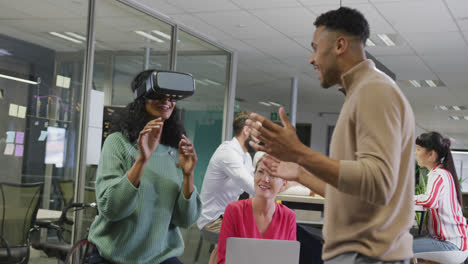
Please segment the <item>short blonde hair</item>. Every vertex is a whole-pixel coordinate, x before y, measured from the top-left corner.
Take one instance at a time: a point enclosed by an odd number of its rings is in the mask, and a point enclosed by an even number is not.
[[[255,172],[257,170],[257,166],[260,161],[266,154],[265,152],[261,151],[257,151],[254,156],[253,161],[253,167],[255,168]]]

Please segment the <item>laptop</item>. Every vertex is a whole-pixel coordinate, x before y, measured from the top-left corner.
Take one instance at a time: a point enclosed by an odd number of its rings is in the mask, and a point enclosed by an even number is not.
[[[295,241],[260,239],[244,238],[231,237],[227,239],[226,252],[226,264],[299,264],[300,242]]]

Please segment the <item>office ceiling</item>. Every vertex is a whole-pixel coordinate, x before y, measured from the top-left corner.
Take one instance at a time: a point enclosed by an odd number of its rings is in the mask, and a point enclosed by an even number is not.
[[[137,0],[133,1],[167,16],[171,19],[237,52],[239,57],[236,97],[243,99],[240,103],[241,108],[267,113],[275,111],[276,107],[260,105],[259,101],[273,101],[288,107],[291,78],[297,75],[299,84],[298,111],[301,117],[308,113],[327,112],[339,112],[344,99],[336,87],[325,90],[321,88],[316,74],[307,62],[311,52],[310,43],[314,30],[313,22],[320,13],[339,7],[339,0]],[[435,110],[433,105],[447,105],[468,106],[468,1],[459,0],[343,0],[343,5],[359,9],[370,22],[372,39],[378,46],[366,48],[369,52],[395,73],[401,88],[413,106],[418,127],[422,129],[440,131],[455,140],[454,145],[458,148],[468,148],[468,120],[449,120],[449,115],[468,116],[468,110],[456,111]],[[84,34],[86,28],[87,0],[0,0],[0,33],[44,45],[58,51],[69,51],[84,50],[84,45],[60,41],[46,33],[50,31],[64,32],[71,31]],[[154,20],[148,19],[135,10],[135,15],[142,17],[123,20],[129,13],[122,13],[116,8],[98,8],[97,13],[101,20],[99,24],[102,28],[95,38],[113,39],[101,49],[131,49],[136,46],[139,50],[145,45],[143,39],[130,37],[123,27],[130,24],[143,29],[154,27]],[[441,80],[445,87],[414,87],[407,84],[406,80]],[[397,46],[381,46],[377,34],[389,34]],[[98,1],[98,7],[104,5],[112,6],[112,0]],[[201,44],[194,42],[192,46],[188,45],[187,50],[198,50]],[[159,46],[162,51],[168,48]]]
[[[265,106],[258,103],[272,101],[288,107],[291,77],[299,76],[298,112],[304,113],[315,112],[339,112],[343,99],[336,87],[324,91],[320,86],[316,74],[307,62],[311,52],[310,44],[314,30],[313,22],[318,15],[325,11],[339,7],[339,0],[202,0],[195,1],[182,0],[138,0],[138,2],[167,15],[176,21],[187,25],[238,52],[239,56],[237,87],[237,97],[247,101],[240,103],[242,108],[268,113],[275,110],[274,106]],[[397,45],[368,47],[368,51],[395,73],[401,88],[408,98],[415,112],[417,125],[420,129],[440,131],[455,140],[453,146],[460,148],[468,148],[468,120],[449,120],[449,115],[468,116],[468,110],[458,111],[434,110],[435,105],[468,106],[468,0],[342,0],[343,5],[359,9],[371,23],[371,39],[378,44],[377,34],[389,34]],[[443,87],[417,87],[411,86],[403,80],[440,80],[447,86]]]

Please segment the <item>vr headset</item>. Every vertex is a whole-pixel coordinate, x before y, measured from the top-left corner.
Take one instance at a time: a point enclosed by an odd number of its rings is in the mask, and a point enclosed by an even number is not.
[[[148,99],[157,100],[161,100],[168,97],[170,101],[177,101],[193,95],[195,91],[195,83],[192,75],[184,73],[169,71],[148,70],[139,74],[132,83],[132,89],[134,92],[134,100],[143,96]]]

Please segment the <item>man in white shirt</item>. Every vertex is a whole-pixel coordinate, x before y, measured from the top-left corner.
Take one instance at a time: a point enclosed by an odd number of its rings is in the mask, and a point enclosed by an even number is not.
[[[235,117],[233,123],[234,136],[232,140],[223,142],[217,149],[211,158],[205,175],[201,191],[202,210],[201,215],[197,222],[197,224],[200,229],[204,228],[219,233],[221,226],[222,216],[227,205],[232,202],[238,200],[240,195],[245,191],[254,197],[254,185],[252,159],[248,152],[253,150],[248,143],[251,139],[249,127],[245,126],[245,121],[249,118],[250,112],[240,112]]]

